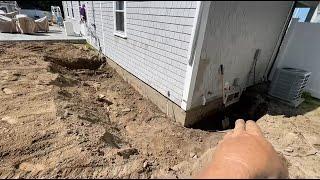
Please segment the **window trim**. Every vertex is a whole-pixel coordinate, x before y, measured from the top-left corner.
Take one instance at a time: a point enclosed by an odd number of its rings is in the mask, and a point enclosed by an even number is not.
[[[124,2],[123,6],[123,10],[116,10],[116,1],[113,1],[113,11],[114,27],[114,33],[112,33],[116,36],[122,37],[123,38],[127,38],[127,27],[126,29],[127,24],[126,21],[127,23],[126,14],[126,1],[122,1]],[[117,31],[116,28],[116,12],[123,12],[124,16],[124,31]]]
[[[69,10],[69,6],[70,5],[66,4],[67,16],[69,19],[70,15]]]
[[[75,19],[75,17],[73,5],[72,1],[70,1],[71,5],[71,18],[74,19]]]

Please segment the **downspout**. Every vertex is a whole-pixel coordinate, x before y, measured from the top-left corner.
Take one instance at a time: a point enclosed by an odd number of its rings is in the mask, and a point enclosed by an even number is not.
[[[290,10],[289,16],[287,17],[285,26],[281,37],[280,42],[277,48],[276,52],[274,56],[270,67],[269,68],[269,63],[266,70],[267,72],[268,70],[267,76],[265,76],[265,80],[268,80],[268,76],[269,77],[274,65],[280,51],[280,49],[283,43],[283,41],[287,32],[289,25],[293,16],[294,11],[297,3],[297,1],[294,1],[294,2]]]

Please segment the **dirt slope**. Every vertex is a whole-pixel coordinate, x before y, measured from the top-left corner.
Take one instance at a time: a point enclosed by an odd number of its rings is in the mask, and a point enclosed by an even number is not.
[[[99,58],[84,45],[61,44],[38,44],[7,44],[1,46],[0,65],[1,71],[0,120],[0,162],[0,177],[12,177],[19,178],[44,177],[53,178],[66,177],[71,178],[76,177],[143,178],[167,175],[175,176],[174,170],[168,169],[186,159],[198,156],[211,146],[215,145],[222,135],[184,128],[172,122],[151,103],[145,99],[126,83],[111,69],[107,67],[96,71],[85,69],[88,62],[98,67],[101,65]]]

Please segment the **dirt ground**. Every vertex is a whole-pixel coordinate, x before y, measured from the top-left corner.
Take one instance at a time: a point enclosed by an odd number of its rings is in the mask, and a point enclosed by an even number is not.
[[[151,102],[144,98],[129,85],[94,52],[88,45],[55,43],[14,43],[8,44],[1,43],[0,49],[0,178],[182,178],[194,176],[208,161],[216,145],[226,132],[214,132],[182,127],[168,118],[161,112]],[[320,131],[320,102],[309,97],[299,108],[295,109],[270,101],[267,115],[262,116],[258,121],[265,135],[272,143],[278,152],[283,155],[288,163],[291,178],[320,178],[320,172]]]

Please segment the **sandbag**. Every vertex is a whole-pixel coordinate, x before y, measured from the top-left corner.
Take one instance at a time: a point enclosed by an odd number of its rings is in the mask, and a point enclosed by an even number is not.
[[[36,20],[35,19],[36,29],[35,27],[35,32],[40,32],[38,31],[47,32],[49,31],[49,24],[47,16],[44,17]]]
[[[35,33],[35,30],[36,26],[35,21],[31,18],[30,17],[16,16],[17,18],[18,29],[21,33],[26,34],[30,34]]]
[[[12,19],[2,15],[0,15],[0,32],[13,33],[17,32],[16,25],[15,21]]]

